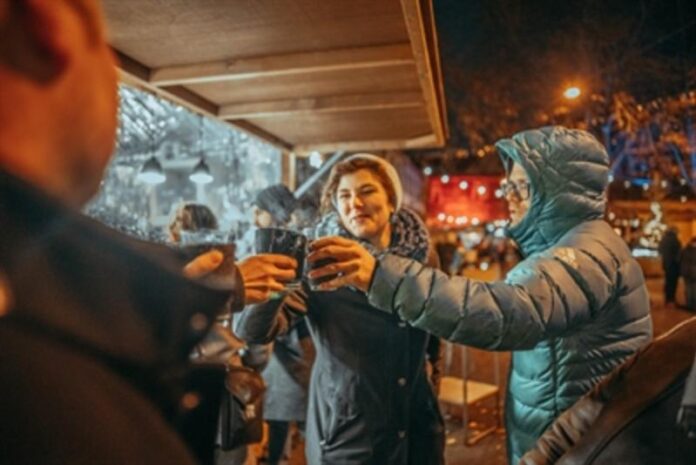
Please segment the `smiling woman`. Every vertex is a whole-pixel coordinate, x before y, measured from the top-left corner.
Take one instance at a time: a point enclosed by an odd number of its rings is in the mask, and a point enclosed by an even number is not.
[[[332,172],[323,193],[325,210],[328,204],[337,211],[344,227],[355,237],[367,241],[379,249],[384,249],[389,245],[391,231],[390,220],[395,210],[400,207],[402,186],[393,166],[370,154],[358,154],[338,165]]]
[[[308,261],[316,266],[330,258],[330,264],[310,271],[309,278],[318,282],[317,286],[279,301],[245,309],[237,327],[237,333],[250,342],[264,343],[287,331],[298,316],[292,309],[296,299],[303,301],[317,354],[310,385],[306,452],[309,464],[338,463],[349,465],[438,465],[443,463],[444,429],[433,388],[426,373],[426,349],[430,354],[429,337],[425,332],[408,326],[397,315],[386,315],[370,305],[364,292],[341,285],[344,279],[355,279],[354,273],[364,261],[374,263],[377,257],[387,252],[425,264],[431,256],[429,236],[422,222],[416,215],[401,207],[402,187],[394,166],[372,154],[356,154],[342,161],[333,168],[323,194],[324,216],[312,235],[319,238],[313,243]],[[370,275],[364,275],[360,279],[369,282]],[[365,246],[355,248],[356,239]]]

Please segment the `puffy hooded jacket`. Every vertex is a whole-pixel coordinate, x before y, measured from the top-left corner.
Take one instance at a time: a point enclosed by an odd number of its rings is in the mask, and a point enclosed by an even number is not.
[[[452,277],[414,261],[390,255],[380,258],[367,296],[374,307],[397,314],[412,325],[452,341],[490,350],[513,351],[506,404],[509,461],[514,464],[530,448],[554,419],[614,368],[651,340],[652,331],[648,293],[641,270],[623,241],[602,218],[605,207],[609,160],[606,152],[594,137],[586,132],[556,126],[522,132],[496,144],[506,167],[516,162],[526,170],[531,186],[530,206],[524,218],[509,231],[526,258],[510,271],[505,281],[490,283],[459,277]]]

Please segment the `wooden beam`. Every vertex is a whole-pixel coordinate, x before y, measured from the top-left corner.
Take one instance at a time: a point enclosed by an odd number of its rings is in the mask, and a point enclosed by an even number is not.
[[[439,107],[440,117],[443,124],[443,135],[445,140],[449,138],[449,131],[446,104],[445,91],[440,56],[440,50],[436,27],[434,8],[431,0],[425,1],[421,0],[423,14],[427,41],[432,61],[432,69],[436,95],[439,99]]]
[[[151,83],[158,86],[185,84],[196,84],[245,79],[254,79],[270,76],[287,75],[381,67],[389,67],[413,63],[411,47],[407,42],[389,45],[340,49],[324,51],[295,53],[273,56],[245,58],[160,68],[152,71],[150,78]]]
[[[290,152],[284,152],[281,157],[281,182],[287,186],[291,191],[295,191],[297,184],[297,162],[296,164],[297,157],[294,153]]]
[[[133,79],[143,82],[149,82],[151,71],[148,67],[116,49],[112,48],[112,50],[117,60],[118,67],[120,71]]]
[[[433,132],[437,139],[437,145],[443,145],[446,137],[446,118],[442,107],[444,100],[438,94],[441,89],[436,82],[437,78],[434,68],[440,64],[433,58],[432,53],[438,53],[430,48],[437,45],[433,40],[428,38],[428,29],[433,35],[435,30],[431,27],[432,13],[429,0],[401,0],[402,9],[417,69],[418,76],[425,101],[426,107]],[[437,74],[439,77],[439,68]]]
[[[152,72],[148,67],[125,54],[114,49],[119,61],[119,69],[121,80],[126,83],[140,89],[157,95],[165,99],[181,105],[194,112],[218,119],[219,107],[215,104],[183,86],[156,87],[149,82],[149,77]],[[227,123],[255,137],[263,140],[281,150],[287,151],[292,147],[289,143],[245,121],[241,120]]]
[[[227,121],[227,123],[261,139],[283,151],[292,151],[292,145],[276,136],[245,120],[236,120],[234,121]]]
[[[166,86],[168,87],[159,88],[160,92],[173,97],[181,102],[185,102],[190,106],[197,108],[199,113],[201,109],[205,114],[216,117],[219,112],[219,106],[183,86]]]
[[[316,97],[291,100],[230,104],[221,106],[218,115],[221,119],[232,120],[254,118],[262,118],[311,113],[330,113],[366,110],[376,110],[402,108],[420,107],[424,104],[422,94],[418,91],[413,92],[399,92]]]
[[[339,151],[355,152],[358,151],[371,151],[426,148],[434,147],[438,145],[437,137],[433,134],[429,134],[409,139],[382,140],[380,141],[357,141],[337,142],[318,144],[299,144],[293,147],[293,152],[298,154],[305,155],[313,151],[317,151],[324,153]]]

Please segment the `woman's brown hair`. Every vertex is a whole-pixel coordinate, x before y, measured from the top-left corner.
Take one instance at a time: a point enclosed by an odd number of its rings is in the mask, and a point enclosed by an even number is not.
[[[211,209],[204,204],[188,203],[180,206],[177,210],[169,226],[169,229],[173,236],[178,239],[181,230],[190,231],[196,231],[202,229],[218,229],[218,224],[217,220]]]
[[[322,213],[326,213],[335,208],[335,198],[337,189],[341,179],[345,175],[353,173],[362,169],[366,169],[370,171],[378,177],[387,194],[388,199],[392,206],[397,206],[397,195],[393,184],[390,177],[385,168],[383,163],[365,158],[350,158],[336,164],[332,169],[322,192],[321,209]]]

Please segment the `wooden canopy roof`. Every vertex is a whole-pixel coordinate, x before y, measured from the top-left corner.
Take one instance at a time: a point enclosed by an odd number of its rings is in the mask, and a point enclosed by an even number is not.
[[[347,150],[375,150],[442,146],[447,135],[443,90],[431,0],[103,0],[112,44],[119,58],[124,81],[157,93],[195,110],[218,118],[256,135],[285,150],[297,152]]]

